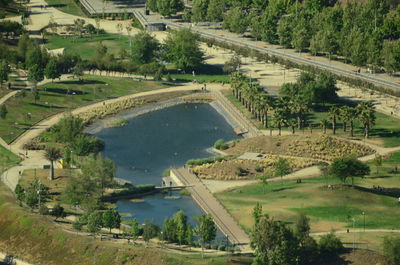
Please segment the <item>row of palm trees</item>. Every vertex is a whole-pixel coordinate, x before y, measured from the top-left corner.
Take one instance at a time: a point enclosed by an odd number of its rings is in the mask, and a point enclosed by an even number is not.
[[[274,98],[266,92],[263,89],[258,83],[248,78],[243,73],[237,72],[231,75],[231,84],[232,92],[239,102],[241,102],[252,115],[267,128],[274,127],[278,129],[278,134],[281,135],[281,131],[283,127],[290,127],[294,135],[296,128],[300,130],[304,128],[306,115],[311,111],[310,102],[300,96]],[[368,138],[370,129],[375,123],[376,118],[374,105],[370,102],[363,102],[354,107],[346,105],[338,107],[333,105],[330,109],[327,118],[321,120],[320,125],[323,129],[325,134],[329,124],[331,124],[333,134],[336,134],[338,122],[341,121],[343,125],[343,129],[346,133],[348,126],[350,126],[350,136],[354,137],[354,125],[357,120],[363,124],[364,132],[364,136]],[[268,119],[270,111],[272,111],[272,125]]]

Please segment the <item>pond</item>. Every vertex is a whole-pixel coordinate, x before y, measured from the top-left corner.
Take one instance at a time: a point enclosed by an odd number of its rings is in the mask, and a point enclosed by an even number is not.
[[[134,185],[149,184],[161,185],[163,172],[171,167],[182,167],[189,159],[209,157],[215,155],[208,150],[218,139],[231,140],[237,138],[232,128],[216,110],[208,104],[199,104],[189,103],[175,106],[141,115],[131,119],[127,125],[119,128],[106,128],[94,134],[105,141],[104,156],[112,159],[117,167],[117,177],[131,181]],[[180,196],[179,192],[172,192],[172,197],[160,194],[145,197],[141,200],[122,200],[117,202],[117,208],[122,213],[129,213],[131,218],[136,217],[140,223],[146,220],[152,220],[157,224],[161,225],[164,219],[171,216],[180,209],[184,210],[191,223],[193,223],[192,217],[203,214],[201,210],[191,198],[186,196]],[[120,117],[125,116],[121,113]]]

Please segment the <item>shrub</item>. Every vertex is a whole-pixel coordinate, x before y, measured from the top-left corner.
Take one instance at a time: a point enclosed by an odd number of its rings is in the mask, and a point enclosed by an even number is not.
[[[216,141],[214,145],[214,149],[215,148],[218,150],[225,150],[230,146],[226,143],[225,143],[223,139],[220,139]]]
[[[39,209],[39,214],[43,215],[47,215],[49,214],[49,210],[48,207],[42,204]]]
[[[263,172],[264,168],[262,166],[258,165],[256,165],[255,170],[257,172]]]
[[[89,154],[90,153],[97,153],[103,150],[105,145],[103,140],[93,136],[81,135],[77,137],[76,138],[72,144],[71,147],[74,153],[75,154],[79,156],[85,156]]]
[[[220,245],[219,248],[220,251],[226,251],[226,246],[224,245]]]
[[[319,241],[319,247],[321,254],[327,256],[331,256],[338,255],[343,249],[343,245],[341,241],[335,234],[331,233],[322,236]]]
[[[239,166],[236,170],[236,174],[239,176],[244,176],[248,175],[249,172],[246,170],[240,167]]]
[[[193,159],[188,161],[187,164],[191,166],[199,166],[204,164],[211,163],[219,162],[232,159],[235,157],[233,156],[219,156],[215,157],[200,159]]]

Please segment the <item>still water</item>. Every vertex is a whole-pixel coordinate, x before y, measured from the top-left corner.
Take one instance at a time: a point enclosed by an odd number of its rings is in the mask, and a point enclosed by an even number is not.
[[[117,165],[117,177],[131,181],[134,185],[147,184],[161,185],[162,173],[170,167],[182,167],[187,160],[194,158],[202,158],[214,155],[207,150],[219,139],[230,140],[237,138],[231,127],[220,114],[218,114],[209,104],[182,104],[146,114],[130,119],[127,126],[116,128],[106,128],[95,134],[106,142],[104,156],[112,159]],[[191,222],[192,217],[203,213],[190,197],[182,196],[178,199],[166,199],[164,195],[159,194],[146,197],[138,201],[122,200],[117,202],[118,211],[125,213],[129,213],[139,221],[152,220],[161,226],[164,218],[172,216],[178,209],[183,209]],[[176,191],[173,196],[181,196]]]

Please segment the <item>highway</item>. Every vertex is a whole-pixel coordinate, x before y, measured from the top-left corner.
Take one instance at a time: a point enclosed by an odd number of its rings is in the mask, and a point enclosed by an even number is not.
[[[242,39],[238,37],[234,38],[222,34],[217,34],[201,27],[193,27],[189,24],[178,23],[165,19],[161,19],[169,28],[190,28],[194,32],[203,37],[214,39],[239,46],[251,48],[257,51],[286,59],[299,64],[316,67],[335,74],[369,82],[377,86],[382,86],[393,90],[394,91],[400,91],[400,84],[396,83],[393,81],[380,77],[365,73],[356,73],[331,64],[305,58],[301,54],[297,55],[285,52],[276,48],[260,46],[250,40]]]

